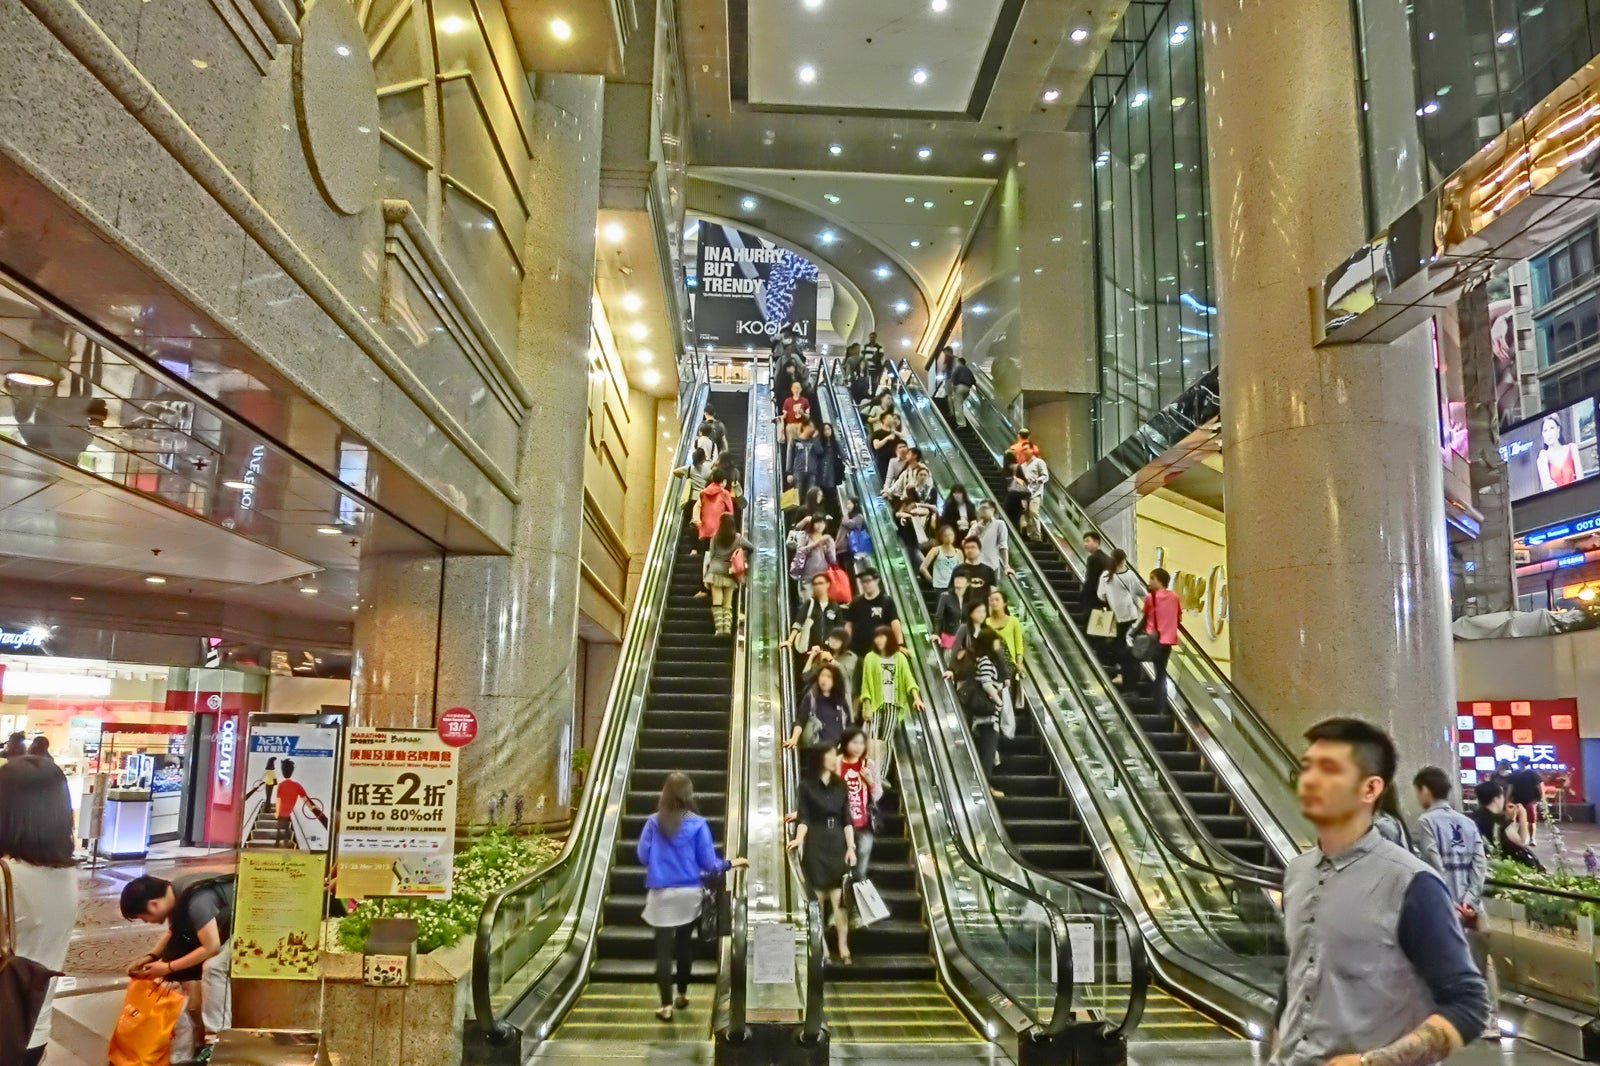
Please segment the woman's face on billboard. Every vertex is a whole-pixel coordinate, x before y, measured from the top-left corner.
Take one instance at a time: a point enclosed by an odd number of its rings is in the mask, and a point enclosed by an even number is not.
[[[1553,418],[1547,418],[1542,424],[1542,436],[1544,443],[1548,446],[1553,446],[1559,444],[1561,440],[1561,431],[1559,423]]]

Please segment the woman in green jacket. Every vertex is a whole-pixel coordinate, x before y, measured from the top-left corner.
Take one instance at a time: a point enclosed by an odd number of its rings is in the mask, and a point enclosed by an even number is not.
[[[1020,619],[1009,613],[1009,601],[1005,592],[996,586],[990,590],[988,597],[988,616],[986,625],[997,634],[1014,667],[1010,682],[1006,687],[1000,713],[1000,735],[1008,739],[1014,737],[1016,709],[1021,703],[1025,648],[1024,631]]]
[[[873,632],[871,648],[862,660],[861,700],[862,716],[870,737],[869,754],[881,769],[881,778],[887,780],[892,763],[894,735],[913,707],[920,712],[924,706],[908,654],[900,647],[890,626],[880,626]]]

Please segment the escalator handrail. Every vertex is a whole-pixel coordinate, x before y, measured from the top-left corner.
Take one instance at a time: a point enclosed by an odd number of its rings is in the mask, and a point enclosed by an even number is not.
[[[734,597],[738,614],[735,630],[730,712],[729,771],[725,787],[725,846],[731,856],[749,856],[749,818],[743,802],[748,758],[746,730],[748,659],[752,646],[748,639],[748,615],[743,594]],[[729,990],[729,1031],[740,1034],[745,1031],[746,1001],[745,971],[748,946],[748,879],[741,869],[733,872],[734,887],[729,889],[733,913],[730,951],[725,975],[719,971],[719,983],[726,977]],[[747,523],[750,510],[748,503],[755,459],[755,449],[751,443],[758,400],[756,384],[752,381],[748,387],[745,451],[746,462],[742,482],[746,499],[745,515]]]
[[[953,830],[950,836],[963,863],[975,873],[1006,888],[1039,905],[1050,918],[1052,934],[1056,941],[1057,970],[1055,996],[1050,1023],[1046,1026],[1033,1019],[1036,1026],[1047,1035],[1059,1034],[1071,1023],[1074,986],[1070,938],[1064,913],[1055,901],[1039,894],[1036,890],[988,867],[972,850],[963,832]],[[1143,1008],[1150,972],[1143,940],[1131,909],[1113,896],[1073,882],[1070,887],[1098,903],[1119,917],[1133,962],[1134,981],[1130,984],[1130,1007],[1121,1027],[1128,1031],[1137,1026]],[[926,693],[934,691],[922,654],[910,655],[920,686]],[[839,399],[831,386],[818,396],[834,406],[835,433],[842,437]],[[967,959],[997,990],[1006,988],[969,954]],[[867,522],[873,522],[874,509],[863,499],[857,501]],[[954,808],[966,809],[962,803],[945,803],[946,819]],[[875,545],[885,533],[881,528],[872,532]],[[1030,1013],[1017,997],[1011,997],[1025,1014]],[[865,476],[858,466],[852,471],[857,479]],[[929,734],[944,735],[942,730],[932,729]],[[928,714],[936,714],[929,703]],[[963,732],[970,746],[970,735]]]
[[[1282,886],[1283,870],[1240,859],[1220,844],[1189,802],[1189,798],[1158,753],[1146,732],[1133,718],[1133,711],[1110,681],[1110,676],[1094,651],[1051,585],[1043,577],[1043,571],[1024,537],[1005,512],[997,499],[992,499],[996,513],[1013,534],[1010,546],[1013,557],[1020,554],[1028,570],[1037,575],[1039,592],[1055,606],[1064,628],[1104,693],[1109,697],[1133,742],[1170,796],[1184,824],[1210,855],[1225,861],[1233,868],[1229,875],[1248,884]],[[949,437],[953,450],[971,461],[941,417],[915,375],[901,375],[904,359],[887,367],[891,379],[906,400],[908,413],[911,400],[920,400],[917,408],[927,407],[931,418],[937,418]],[[1043,648],[1054,660],[1063,677],[1074,677],[1075,673],[1061,657],[1061,652],[1051,640],[1036,640],[1035,645]],[[1186,855],[1182,846],[1166,840],[1174,854],[1189,864],[1212,874],[1218,874],[1219,869]],[[1098,715],[1089,714],[1084,716],[1098,724]],[[912,383],[915,387],[919,395],[912,395]],[[1113,746],[1106,751],[1118,751]],[[982,490],[987,491],[987,485],[982,485]]]
[[[1251,718],[1253,731],[1274,748],[1277,757],[1288,775],[1292,775],[1299,766],[1298,758],[1237,688],[1226,673],[1222,671],[1180,622],[1180,633],[1188,652],[1207,666],[1209,675],[1208,683],[1219,685],[1229,693],[1232,702]],[[1115,548],[1115,544],[1089,516],[1063,483],[1052,479],[1045,487],[1045,492],[1060,503],[1073,517],[1085,533],[1094,533],[1106,548]],[[995,395],[993,384],[986,372],[973,367],[978,385],[974,391],[987,400],[1008,424],[1011,420]],[[1068,560],[1076,564],[1075,552],[1067,552]],[[1146,589],[1143,579],[1135,572],[1140,588]]]
[[[506,899],[521,894],[566,871],[582,854],[591,855],[588,877],[592,875],[596,822],[603,825],[605,812],[614,799],[618,755],[628,726],[627,712],[653,660],[654,642],[648,639],[646,619],[656,617],[664,604],[675,541],[682,510],[676,502],[688,477],[675,473],[670,476],[658,504],[658,512],[645,557],[645,576],[635,598],[623,640],[624,655],[619,660],[600,728],[586,788],[579,802],[579,811],[560,854],[553,861],[493,893],[483,904],[475,937],[471,984],[473,1020],[487,1032],[506,1037],[503,1021],[495,1016],[490,978],[492,944],[495,921]],[[709,395],[709,385],[701,380],[686,392],[692,400],[681,408],[680,437],[671,469],[681,468],[694,438],[693,430]],[[598,782],[613,780],[603,799]],[[573,900],[585,899],[588,885]],[[620,787],[626,791],[625,774]]]

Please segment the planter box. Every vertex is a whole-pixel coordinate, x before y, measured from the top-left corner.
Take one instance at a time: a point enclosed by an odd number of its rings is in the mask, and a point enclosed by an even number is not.
[[[1484,920],[1491,954],[1503,989],[1542,998],[1552,997],[1575,1004],[1593,1007],[1597,1002],[1597,981],[1600,977],[1592,921],[1585,917],[1578,919],[1575,930],[1526,922],[1522,906],[1500,903],[1486,908]]]
[[[233,1023],[240,1028],[319,1029],[323,1035],[324,1046],[335,1060],[353,1066],[461,1066],[463,1024],[470,1007],[470,981],[473,943],[471,936],[456,945],[417,958],[413,984],[404,988],[370,987],[363,982],[363,955],[322,953],[323,979],[322,983],[240,979],[233,981]]]

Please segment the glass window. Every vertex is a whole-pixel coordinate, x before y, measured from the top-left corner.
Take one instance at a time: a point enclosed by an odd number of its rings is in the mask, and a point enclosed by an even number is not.
[[[1600,291],[1589,295],[1566,308],[1536,321],[1535,328],[1539,335],[1538,349],[1542,366],[1553,366],[1581,354],[1600,341]]]

